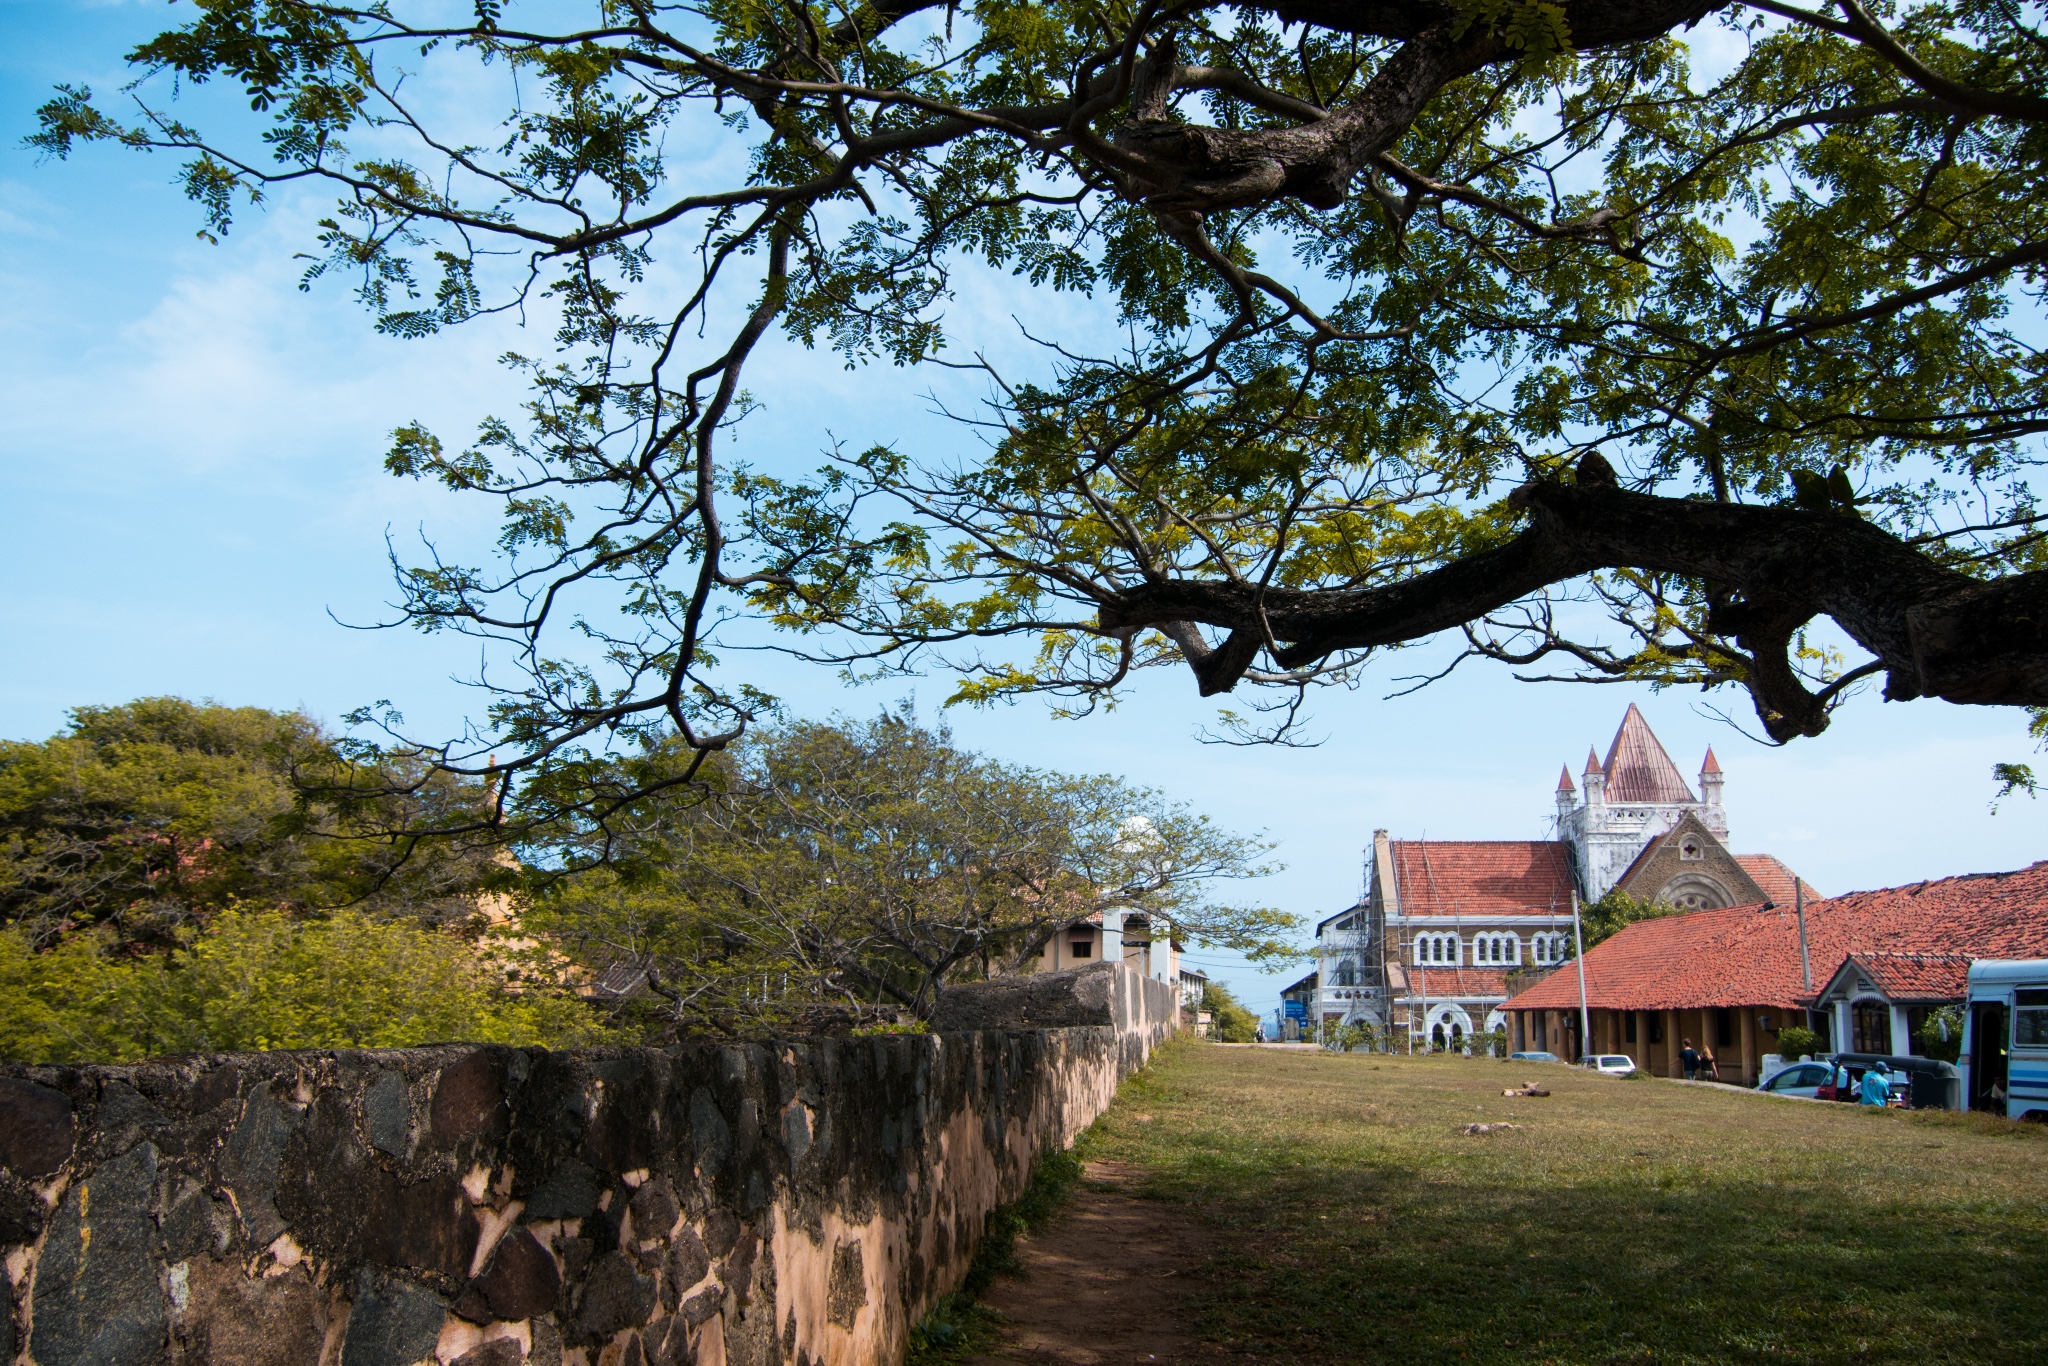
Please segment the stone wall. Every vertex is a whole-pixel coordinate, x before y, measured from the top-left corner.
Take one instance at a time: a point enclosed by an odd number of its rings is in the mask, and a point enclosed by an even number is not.
[[[570,1366],[744,1366],[894,1363],[911,1325],[962,1277],[992,1209],[1019,1196],[1039,1153],[1072,1141],[1177,1021],[1171,987],[1101,964],[1037,979],[1020,998],[1000,983],[949,994],[939,1033],[560,1053],[492,1046],[214,1055],[128,1066],[0,1067],[0,1248],[11,1299],[0,1321],[0,1361],[50,1366],[279,1363],[283,1366]]]

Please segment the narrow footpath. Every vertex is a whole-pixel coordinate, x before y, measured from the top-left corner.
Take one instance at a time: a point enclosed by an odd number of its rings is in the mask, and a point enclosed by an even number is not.
[[[1120,1162],[1086,1163],[1084,1180],[1050,1224],[1018,1243],[1020,1274],[998,1278],[980,1301],[1003,1317],[1001,1343],[990,1352],[970,1359],[970,1366],[1185,1366],[1217,1358],[1201,1347],[1192,1330],[1205,1235],[1194,1220],[1175,1207],[1159,1201],[1137,1199],[1124,1191],[1135,1175]]]

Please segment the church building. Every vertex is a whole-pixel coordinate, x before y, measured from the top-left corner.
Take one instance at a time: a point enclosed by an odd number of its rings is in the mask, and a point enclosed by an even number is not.
[[[1567,767],[1554,793],[1556,839],[1532,841],[1396,839],[1383,829],[1374,831],[1366,896],[1358,903],[1319,924],[1316,1015],[1331,1022],[1364,1022],[1420,1046],[1455,1046],[1464,1036],[1504,1026],[1500,1005],[1512,994],[1510,976],[1556,966],[1571,956],[1573,897],[1594,902],[1616,888],[1635,898],[1691,909],[1793,902],[1795,875],[1774,857],[1730,854],[1721,768],[1709,748],[1694,792],[1635,706],[1630,705],[1602,762],[1590,752],[1576,788]]]

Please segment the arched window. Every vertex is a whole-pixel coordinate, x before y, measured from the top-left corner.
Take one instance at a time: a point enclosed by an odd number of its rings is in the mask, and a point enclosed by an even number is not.
[[[1343,987],[1350,987],[1356,985],[1356,968],[1354,962],[1347,958],[1339,962],[1336,972],[1336,985]]]
[[[1426,933],[1416,936],[1414,952],[1416,964],[1424,966],[1452,966],[1462,963],[1462,942],[1456,933]]]
[[[1550,965],[1565,961],[1567,937],[1559,932],[1542,932],[1531,936],[1531,960],[1538,965]]]
[[[1703,861],[1705,857],[1705,849],[1703,843],[1696,834],[1688,833],[1679,840],[1679,855],[1682,861]]]
[[[1506,966],[1517,965],[1520,961],[1520,938],[1513,933],[1495,932],[1474,936],[1474,962],[1478,964]]]

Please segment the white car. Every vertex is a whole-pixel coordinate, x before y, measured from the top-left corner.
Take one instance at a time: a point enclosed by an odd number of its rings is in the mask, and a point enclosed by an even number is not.
[[[1626,1055],[1595,1055],[1584,1060],[1583,1065],[1603,1075],[1625,1077],[1634,1073],[1638,1069],[1632,1058]]]
[[[1820,1087],[1829,1084],[1834,1069],[1829,1064],[1808,1062],[1790,1065],[1775,1073],[1756,1088],[1761,1091],[1776,1095],[1816,1098]]]

